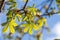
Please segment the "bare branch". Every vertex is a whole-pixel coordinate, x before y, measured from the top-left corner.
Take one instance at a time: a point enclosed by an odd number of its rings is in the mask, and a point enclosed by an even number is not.
[[[47,11],[46,9],[46,13],[48,13],[48,11],[51,6],[53,2],[53,0],[51,0],[50,4],[49,5]]]
[[[27,0],[23,8],[24,10],[28,2],[28,0]]]
[[[6,0],[1,0],[0,3],[0,13],[2,9],[3,8],[4,2]]]
[[[22,9],[18,10],[17,12],[24,10],[28,2],[28,0],[27,0],[25,4]]]
[[[51,13],[39,15],[37,14],[36,16],[39,18],[44,16],[55,15],[53,14],[58,14],[58,12],[54,13]]]

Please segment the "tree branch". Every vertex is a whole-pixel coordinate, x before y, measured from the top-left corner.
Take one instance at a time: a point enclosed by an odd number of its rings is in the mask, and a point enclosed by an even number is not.
[[[27,0],[25,4],[22,9],[18,10],[17,12],[24,10],[28,2],[28,0]]]
[[[47,2],[48,1],[42,3],[46,3],[41,7],[40,11],[43,9]]]
[[[56,14],[58,14],[58,12],[54,13],[51,13],[39,15],[37,14],[36,16],[39,18],[44,16],[48,16]]]
[[[46,9],[46,13],[48,13],[48,11],[51,6],[53,2],[53,0],[51,0],[50,4],[49,5],[47,11]]]
[[[4,4],[4,1],[6,0],[2,0],[1,2],[0,0],[0,13]]]
[[[28,2],[28,0],[27,0],[23,8],[24,10]]]

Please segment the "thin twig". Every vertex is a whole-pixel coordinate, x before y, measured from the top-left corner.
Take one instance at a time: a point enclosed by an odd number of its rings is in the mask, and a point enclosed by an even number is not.
[[[51,14],[51,15],[58,14],[58,12],[54,13],[51,13],[40,15],[41,16],[49,16]]]
[[[28,0],[27,0],[23,8],[24,10],[28,2]]]
[[[18,10],[17,12],[18,12],[23,10],[23,12],[28,2],[28,0],[27,0],[25,4],[22,9]]]
[[[46,3],[41,7],[40,12],[48,2],[46,0]],[[44,3],[44,2],[43,1],[43,3]]]
[[[51,0],[50,4],[49,5],[47,11],[46,9],[46,13],[48,13],[48,11],[51,6],[53,2],[53,0]]]
[[[58,14],[58,12],[54,13],[51,13],[39,15],[38,14],[36,15],[39,19],[40,18],[44,16],[50,16],[51,14],[51,16],[55,14]]]
[[[37,36],[37,40],[41,40],[41,37],[44,30],[44,29],[43,25],[41,31],[38,32],[36,36]]]

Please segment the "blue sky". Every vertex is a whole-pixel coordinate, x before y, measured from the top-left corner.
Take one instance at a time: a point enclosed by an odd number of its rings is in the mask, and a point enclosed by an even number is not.
[[[49,27],[51,32],[49,34],[46,29],[44,29],[43,34],[42,40],[54,40],[54,38],[60,38],[60,30],[59,32],[60,28],[59,30],[60,26],[60,15],[56,14],[50,17],[47,17],[47,19],[48,27]],[[0,39],[3,40],[4,40],[4,38],[2,32],[1,33],[2,28],[1,23],[5,22],[6,20],[6,12],[2,12],[0,15]],[[41,3],[41,2],[46,1],[48,0],[29,0],[28,5],[31,6],[35,3],[37,5],[36,8],[40,9],[41,7],[40,6],[43,6],[43,4],[41,5],[39,5],[39,7],[38,6],[38,4],[42,4]],[[33,40],[34,40],[36,39],[32,37],[34,36],[30,36],[29,34],[25,34],[22,38],[22,40],[30,40],[28,39]],[[22,1],[24,0],[19,0],[17,1],[18,3],[17,7],[21,9],[21,8],[24,4]],[[58,9],[56,5],[55,0],[54,0],[52,6],[50,7],[55,7],[56,9],[57,11]],[[42,13],[44,13],[44,9],[43,8]],[[8,8],[7,4],[5,9]],[[20,34],[16,34],[16,36],[18,35]],[[49,3],[48,1],[48,3],[47,6]],[[21,4],[21,5],[20,6],[20,4]],[[14,35],[15,37],[15,34]]]

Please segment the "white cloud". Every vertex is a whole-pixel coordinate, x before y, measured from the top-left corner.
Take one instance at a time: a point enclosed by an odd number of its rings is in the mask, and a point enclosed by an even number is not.
[[[54,37],[49,37],[45,40],[49,40],[60,39],[60,22],[57,22],[51,30],[51,33],[55,35]]]
[[[59,22],[54,26],[53,31],[56,35],[56,39],[57,37],[59,40],[60,36],[60,23]]]

